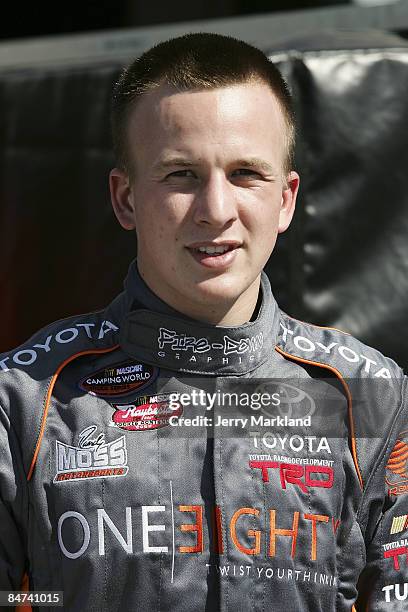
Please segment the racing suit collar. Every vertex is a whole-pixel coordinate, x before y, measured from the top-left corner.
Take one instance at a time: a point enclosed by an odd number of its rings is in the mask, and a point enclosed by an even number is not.
[[[124,351],[131,356],[166,369],[189,373],[211,375],[243,375],[254,370],[267,360],[276,345],[279,327],[279,310],[272,294],[268,276],[262,271],[261,280],[262,301],[256,320],[237,326],[217,326],[194,320],[173,309],[154,294],[148,287],[138,273],[136,263],[132,263],[125,284],[125,289],[131,304],[131,309],[122,322],[120,344]]]

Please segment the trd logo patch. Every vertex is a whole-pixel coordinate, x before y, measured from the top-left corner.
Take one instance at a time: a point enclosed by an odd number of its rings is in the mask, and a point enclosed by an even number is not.
[[[402,431],[399,435],[393,450],[390,455],[388,462],[386,466],[387,471],[385,479],[387,484],[389,485],[388,492],[390,496],[397,496],[408,493],[408,431]]]
[[[90,394],[102,397],[113,397],[127,394],[136,390],[141,390],[153,382],[158,374],[159,368],[143,363],[126,361],[101,369],[94,373],[86,377],[79,382],[79,387]]]
[[[268,470],[273,469],[279,469],[281,488],[285,490],[288,483],[298,486],[303,492],[307,492],[309,487],[313,488],[317,487],[322,488],[332,488],[334,480],[334,471],[332,467],[305,465],[307,466],[271,461],[258,461],[250,460],[248,465],[252,468],[261,470],[263,482],[269,482],[269,474]]]
[[[161,428],[168,425],[170,417],[177,417],[181,416],[183,412],[182,404],[174,405],[174,399],[170,402],[170,394],[159,394],[150,396],[146,395],[138,397],[132,403],[124,404],[111,404],[116,409],[112,416],[112,425],[128,431],[143,431]]]
[[[106,442],[104,433],[94,436],[98,426],[91,425],[80,432],[78,446],[71,446],[56,439],[56,468],[57,472],[54,478],[54,482],[60,482],[70,480],[89,479],[124,476],[128,473],[126,441],[124,435],[108,443]]]
[[[396,571],[400,571],[400,561],[399,557],[402,557],[403,565],[406,566],[408,559],[408,543],[407,538],[399,541],[393,542],[383,545],[384,550],[383,553],[384,559],[388,559],[392,560],[393,566]]]

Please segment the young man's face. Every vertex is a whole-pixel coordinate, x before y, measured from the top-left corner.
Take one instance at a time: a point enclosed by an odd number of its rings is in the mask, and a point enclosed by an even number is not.
[[[197,319],[220,322],[231,309],[244,311],[253,308],[257,298],[260,274],[272,251],[278,234],[287,228],[292,218],[298,185],[298,175],[293,172],[283,177],[283,166],[286,152],[284,120],[277,100],[267,85],[258,83],[248,83],[210,90],[180,92],[164,84],[140,99],[132,113],[128,129],[130,150],[135,170],[131,180],[117,168],[111,172],[111,190],[114,209],[123,227],[136,230],[138,245],[138,269],[149,287],[163,300],[178,310]]]

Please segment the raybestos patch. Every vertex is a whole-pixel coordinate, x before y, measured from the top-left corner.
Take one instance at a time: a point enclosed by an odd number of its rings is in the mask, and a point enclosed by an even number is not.
[[[144,431],[162,428],[169,425],[169,418],[173,416],[179,417],[183,412],[182,404],[170,402],[170,394],[159,394],[150,396],[146,395],[138,397],[131,403],[125,404],[111,404],[115,410],[112,416],[112,425],[128,431]]]
[[[79,383],[79,388],[95,396],[106,397],[113,397],[128,394],[137,390],[142,390],[153,382],[158,376],[159,368],[143,363],[132,361],[126,361],[103,368],[82,379]]]

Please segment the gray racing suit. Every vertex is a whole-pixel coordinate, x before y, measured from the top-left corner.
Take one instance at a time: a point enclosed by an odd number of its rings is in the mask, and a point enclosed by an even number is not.
[[[315,327],[286,316],[276,305],[265,273],[261,280],[262,301],[256,319],[241,326],[223,327],[197,322],[173,310],[150,291],[132,263],[123,291],[105,311],[63,319],[43,329],[20,347],[0,357],[0,590],[18,590],[26,573],[32,591],[64,591],[64,610],[75,611],[280,611],[406,610],[408,606],[408,431],[406,381],[400,368],[391,360],[339,330]]]

